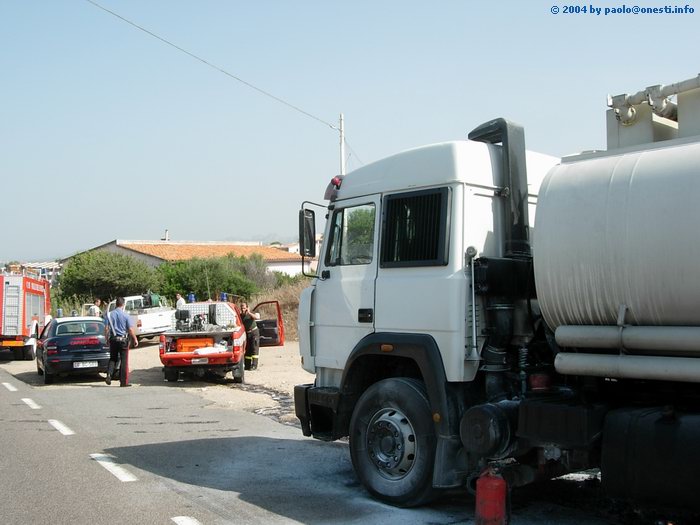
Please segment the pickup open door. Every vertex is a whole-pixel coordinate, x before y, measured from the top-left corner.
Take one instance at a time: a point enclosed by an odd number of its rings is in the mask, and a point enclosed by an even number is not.
[[[252,309],[253,313],[260,314],[260,319],[256,320],[257,325],[260,333],[260,346],[280,346],[284,345],[285,339],[284,327],[281,309],[278,301],[267,301],[258,304]]]

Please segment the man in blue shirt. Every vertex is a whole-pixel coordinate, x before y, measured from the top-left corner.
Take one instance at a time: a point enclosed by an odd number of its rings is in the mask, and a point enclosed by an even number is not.
[[[121,361],[120,386],[128,386],[128,359],[129,341],[131,340],[134,348],[138,346],[138,341],[134,329],[134,324],[132,318],[124,311],[125,299],[119,296],[116,300],[116,308],[107,314],[106,335],[110,344],[110,359],[105,382],[109,385],[119,362]]]

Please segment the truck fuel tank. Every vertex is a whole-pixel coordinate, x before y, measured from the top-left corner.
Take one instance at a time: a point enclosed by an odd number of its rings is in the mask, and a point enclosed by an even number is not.
[[[621,409],[609,412],[606,417],[603,432],[602,461],[601,466],[603,489],[609,497],[637,499],[651,505],[661,505],[671,508],[684,508],[700,510],[700,500],[697,496],[697,470],[700,463],[700,449],[697,445],[700,434],[700,414],[676,412],[672,407]]]

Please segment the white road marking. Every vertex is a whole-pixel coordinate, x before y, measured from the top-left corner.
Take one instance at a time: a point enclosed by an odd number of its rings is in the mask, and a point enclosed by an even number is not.
[[[48,422],[53,427],[62,434],[66,436],[76,434],[71,429],[61,422],[53,419],[49,419]]]
[[[3,382],[2,385],[5,386],[6,389],[12,392],[16,392],[17,390],[18,389],[11,384],[6,382]]]
[[[172,517],[171,520],[178,525],[202,525],[199,521],[194,518],[189,517],[185,516],[175,516],[177,517]]]
[[[122,482],[130,482],[139,480],[136,477],[121,466],[115,463],[115,458],[112,456],[104,454],[90,454],[90,457],[99,463],[104,468],[110,472]]]
[[[28,406],[32,409],[41,409],[41,406],[39,405],[31,399],[29,398],[22,398],[21,400]]]

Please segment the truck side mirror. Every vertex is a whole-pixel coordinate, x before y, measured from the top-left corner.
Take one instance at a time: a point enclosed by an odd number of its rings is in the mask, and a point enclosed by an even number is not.
[[[299,212],[299,246],[300,252],[303,257],[308,257],[312,258],[316,256],[315,214],[313,210],[305,209],[301,209]]]

